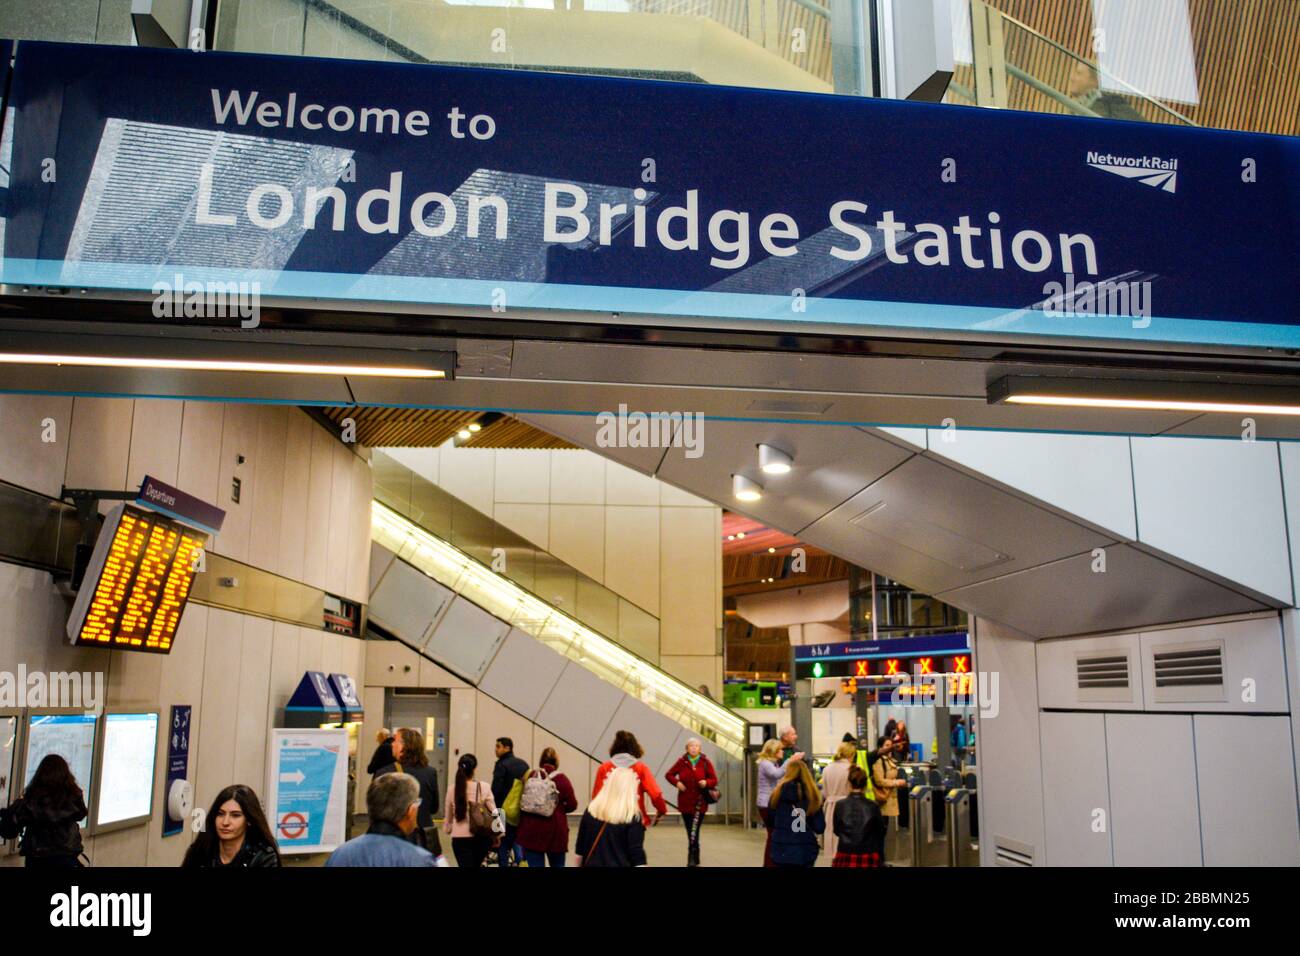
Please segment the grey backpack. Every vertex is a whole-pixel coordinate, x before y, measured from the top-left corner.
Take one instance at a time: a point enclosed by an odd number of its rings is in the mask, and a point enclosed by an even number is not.
[[[544,817],[553,816],[559,801],[559,793],[556,785],[549,774],[542,770],[537,770],[526,779],[520,798],[520,811]]]

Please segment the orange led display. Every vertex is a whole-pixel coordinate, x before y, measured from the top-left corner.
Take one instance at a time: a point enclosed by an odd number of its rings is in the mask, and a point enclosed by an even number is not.
[[[920,667],[920,674],[925,675],[933,673],[933,658],[925,657],[920,659],[919,663]]]
[[[69,628],[73,644],[160,653],[169,653],[193,579],[195,566],[206,536],[172,519],[130,506],[124,506],[115,525],[109,517],[101,534],[112,534],[99,566],[100,544],[90,562]],[[92,589],[79,628],[75,623],[87,589]]]
[[[961,697],[969,697],[973,695],[975,689],[973,675],[968,673],[948,675],[948,693],[950,698]]]

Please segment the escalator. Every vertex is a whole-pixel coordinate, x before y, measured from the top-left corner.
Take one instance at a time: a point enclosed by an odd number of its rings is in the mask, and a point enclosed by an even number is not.
[[[568,615],[381,502],[372,502],[372,540],[368,613],[372,631],[399,641],[594,760],[603,760],[615,729],[631,730],[645,749],[644,762],[655,772],[665,790],[663,776],[691,737],[698,737],[719,772],[723,814],[741,812],[744,720],[719,704]]]

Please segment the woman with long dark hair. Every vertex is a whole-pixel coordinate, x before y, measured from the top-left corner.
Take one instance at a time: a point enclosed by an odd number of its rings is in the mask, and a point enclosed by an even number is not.
[[[25,859],[25,866],[35,868],[68,868],[80,866],[79,858],[83,848],[79,822],[88,815],[83,792],[65,759],[57,754],[48,754],[41,761],[31,781],[20,798],[10,807],[11,835],[21,834],[20,853]]]
[[[500,836],[491,830],[488,820],[496,815],[497,808],[491,789],[473,778],[478,762],[474,754],[464,754],[458,760],[457,771],[446,795],[444,829],[451,836],[453,854],[460,868],[480,868],[492,847],[500,842]]]
[[[395,760],[377,770],[376,777],[391,773],[404,773],[415,778],[419,786],[420,802],[416,830],[412,831],[411,838],[417,845],[427,849],[437,857],[442,857],[442,848],[433,819],[439,808],[437,769],[429,765],[423,734],[412,728],[398,728],[391,740],[391,751]]]
[[[230,785],[219,792],[206,817],[204,827],[186,853],[182,866],[188,868],[219,867],[278,867],[282,865],[277,843],[269,826],[256,793],[246,785]]]

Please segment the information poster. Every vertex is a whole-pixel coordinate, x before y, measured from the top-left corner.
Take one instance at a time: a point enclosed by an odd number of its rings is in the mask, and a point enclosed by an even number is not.
[[[158,713],[106,714],[97,817],[96,824],[102,826],[127,821],[147,819],[151,814],[158,725]]]
[[[192,801],[192,794],[187,779],[189,746],[192,709],[191,705],[174,705],[171,709],[168,742],[168,755],[166,767],[165,812],[163,823],[163,836],[172,836],[183,831]]]
[[[72,715],[29,715],[24,768],[24,788],[29,784],[42,760],[49,754],[58,754],[67,761],[76,781],[85,793],[89,794],[91,786],[97,718],[93,715],[76,714]],[[88,821],[83,819],[80,826],[85,827]]]
[[[311,853],[330,852],[344,841],[347,776],[347,731],[342,729],[277,729],[272,731],[267,788],[272,827],[282,853]]]
[[[78,715],[30,715],[26,748],[24,788],[29,784],[44,756],[57,753],[67,761],[77,782],[84,791],[89,791],[91,783],[97,716]]]

